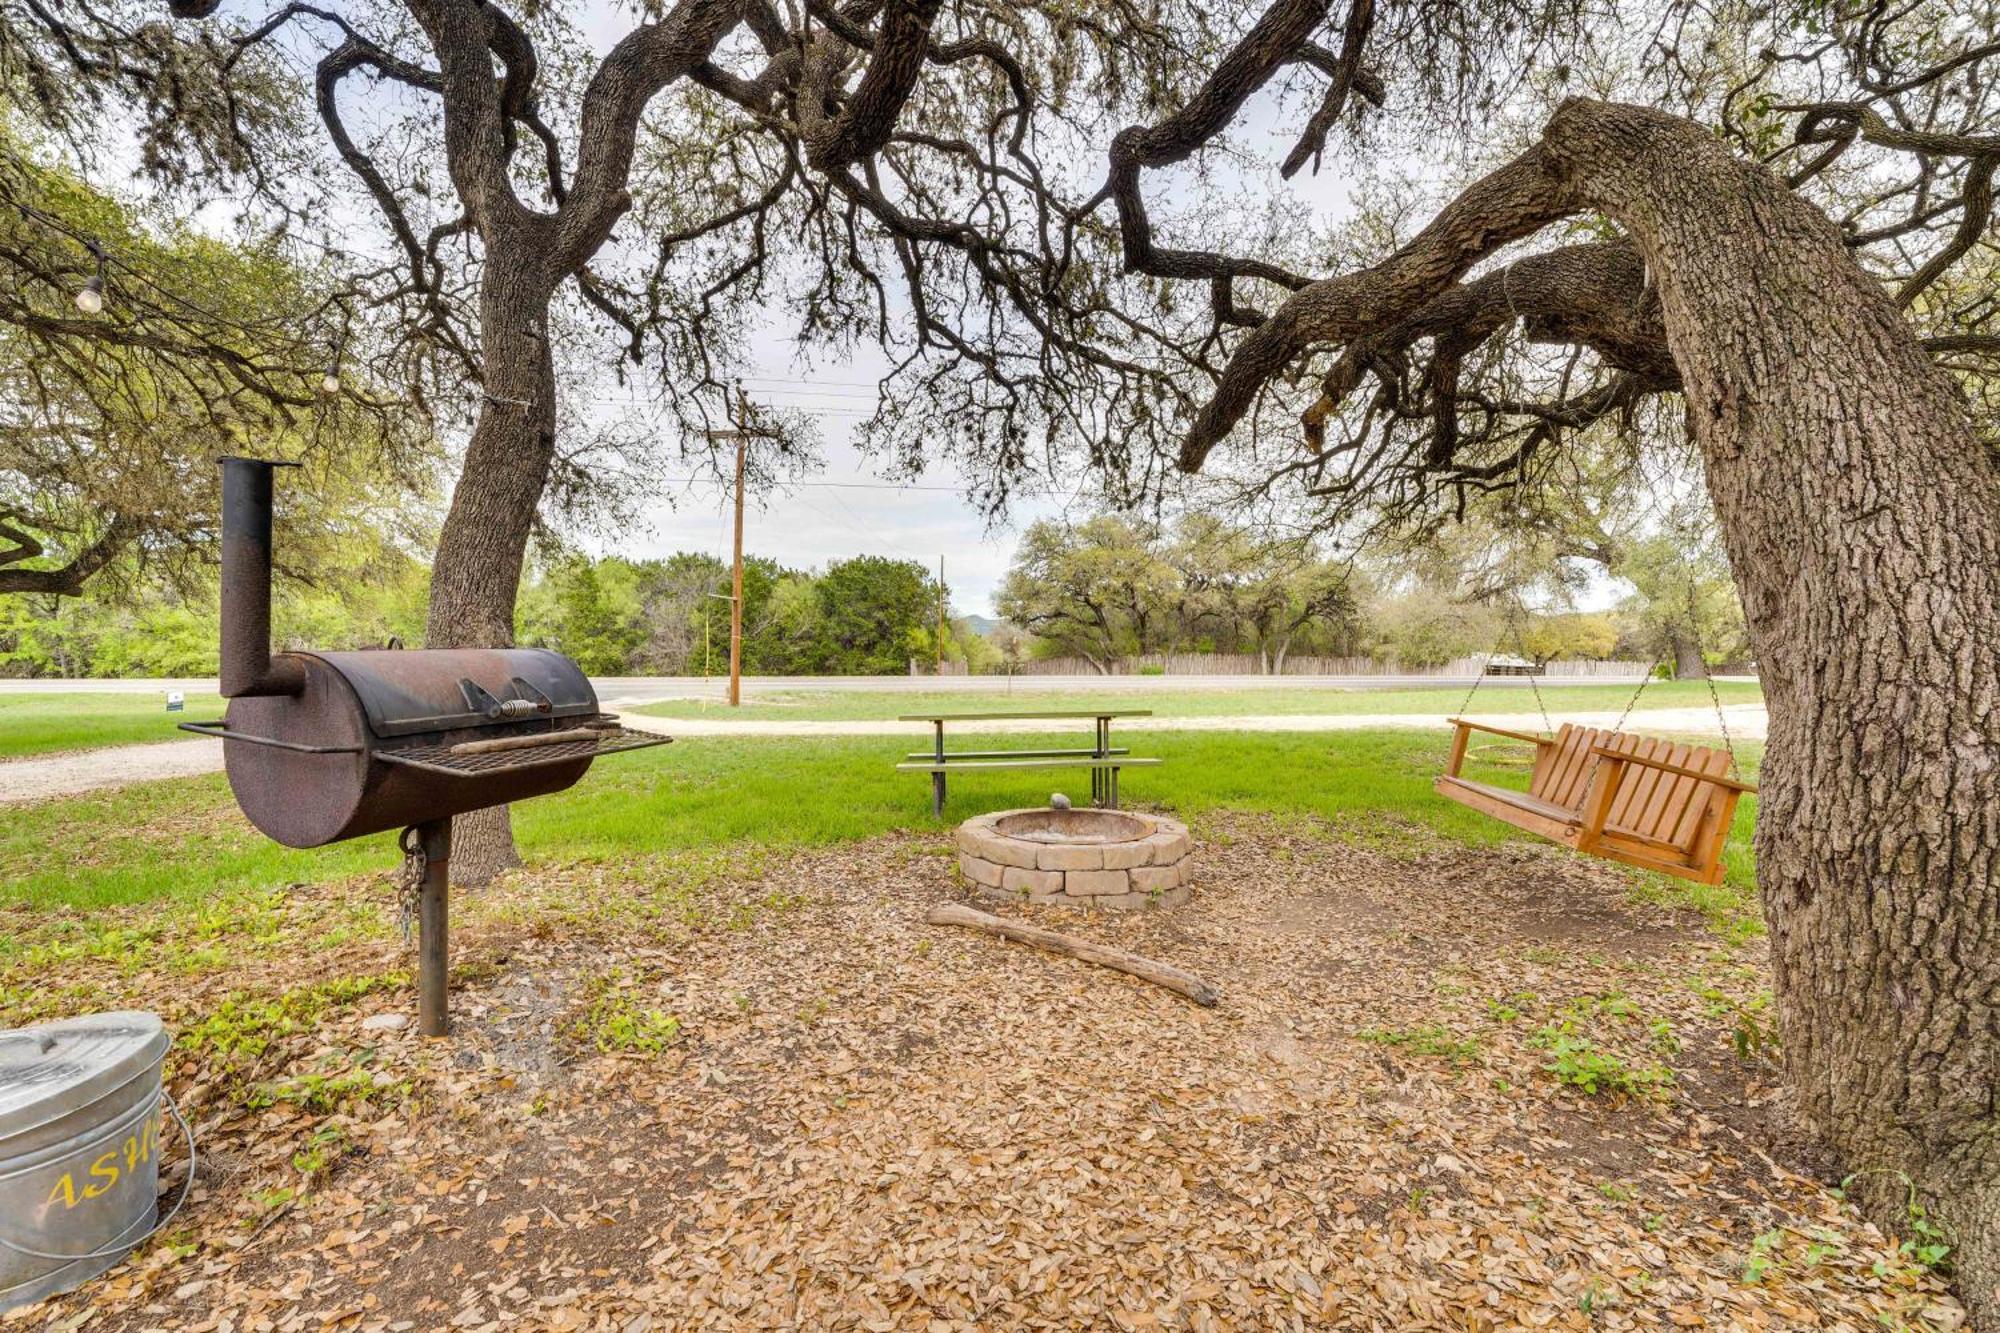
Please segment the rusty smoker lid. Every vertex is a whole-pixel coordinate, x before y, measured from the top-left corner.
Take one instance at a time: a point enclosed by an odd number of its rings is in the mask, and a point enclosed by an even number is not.
[[[598,715],[595,692],[573,660],[544,648],[390,650],[312,653],[351,686],[376,737],[388,738],[514,722],[523,725]],[[535,705],[532,710],[501,712],[497,706],[519,701]]]
[[[171,1044],[158,1015],[141,1011],[117,1011],[78,1017],[0,1032],[0,1157],[22,1149],[25,1135],[109,1096],[138,1078],[150,1077]]]

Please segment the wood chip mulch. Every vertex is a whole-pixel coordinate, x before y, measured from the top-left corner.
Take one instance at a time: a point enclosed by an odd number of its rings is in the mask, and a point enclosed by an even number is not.
[[[1037,912],[1031,918],[1190,969],[1223,993],[1212,1011],[1118,973],[923,922],[924,909],[961,893],[942,842],[903,836],[794,856],[757,878],[708,887],[739,907],[700,925],[588,924],[592,897],[639,893],[613,866],[542,868],[468,909],[449,1045],[362,1024],[411,1002],[405,986],[335,1006],[264,1055],[260,1078],[365,1071],[337,1107],[226,1098],[212,1057],[184,1056],[174,1083],[197,1106],[205,1161],[184,1226],[75,1295],[0,1318],[4,1329],[1077,1329],[1958,1329],[1964,1316],[1940,1282],[1854,1214],[1770,1126],[1783,1123],[1770,1064],[1736,1054],[1735,1032],[1766,983],[1761,944],[1729,949],[1693,915],[1631,905],[1622,873],[1540,848],[1371,852],[1311,825],[1235,815],[1197,827],[1196,897],[1175,911],[1111,916]],[[1557,1082],[1536,1033],[1561,1020],[1626,1065],[1673,1071],[1657,1091],[1592,1095]],[[247,966],[268,987],[408,964],[391,938]],[[177,980],[126,979],[117,1000],[175,1011]],[[642,1016],[629,1049],[605,1013]]]

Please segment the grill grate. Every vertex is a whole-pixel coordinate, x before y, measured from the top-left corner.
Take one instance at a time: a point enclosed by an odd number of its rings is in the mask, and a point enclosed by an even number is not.
[[[377,749],[374,758],[448,776],[463,778],[567,763],[670,743],[672,737],[629,729],[620,725],[594,725],[573,729],[582,734],[574,740],[553,741],[526,747],[465,753],[454,745],[432,744]]]

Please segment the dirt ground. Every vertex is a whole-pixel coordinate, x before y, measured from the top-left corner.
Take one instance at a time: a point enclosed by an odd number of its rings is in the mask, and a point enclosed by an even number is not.
[[[1223,993],[1212,1011],[1120,974],[922,921],[926,907],[959,894],[941,842],[898,837],[799,857],[722,889],[742,910],[698,928],[545,909],[609,894],[617,872],[580,866],[534,872],[458,937],[457,1033],[448,1045],[363,1025],[410,1002],[400,984],[341,1001],[234,1066],[205,1047],[180,1057],[175,1085],[195,1107],[206,1154],[184,1228],[87,1290],[0,1323],[71,1329],[1059,1329],[1958,1328],[1964,1317],[1933,1275],[1842,1205],[1816,1161],[1775,1136],[1774,1069],[1756,1050],[1765,977],[1761,944],[1727,947],[1693,915],[1630,905],[1622,873],[1546,849],[1364,851],[1315,826],[1236,816],[1198,828],[1197,895],[1183,909],[1118,917],[1035,917],[1197,971]],[[392,943],[365,941],[267,965],[272,987],[404,965]],[[165,976],[120,979],[129,1000],[176,999]],[[247,1079],[293,1079],[284,1097],[224,1095]],[[1621,1074],[1635,1090],[1586,1092],[1575,1078]]]

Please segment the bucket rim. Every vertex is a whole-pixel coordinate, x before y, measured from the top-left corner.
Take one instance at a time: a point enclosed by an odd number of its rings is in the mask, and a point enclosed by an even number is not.
[[[121,1010],[72,1017],[0,1032],[0,1154],[10,1151],[9,1146],[45,1127],[95,1105],[157,1069],[172,1043],[159,1016],[149,1011]]]

